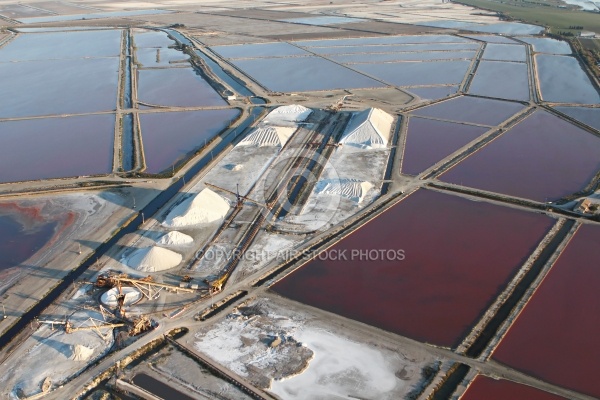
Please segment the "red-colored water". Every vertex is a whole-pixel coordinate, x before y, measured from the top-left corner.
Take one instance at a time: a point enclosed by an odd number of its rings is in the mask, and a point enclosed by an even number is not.
[[[55,239],[65,228],[73,223],[75,215],[70,212],[49,217],[43,216],[41,210],[45,204],[41,204],[25,207],[15,203],[0,203],[0,271],[21,265],[25,261],[46,245],[53,243]]]
[[[10,121],[0,122],[0,183],[9,182],[77,176],[106,174],[112,170],[114,131],[114,115],[105,114],[103,115],[94,115]]]
[[[191,68],[166,68],[164,69],[145,69],[137,70],[138,76],[138,97],[140,101],[156,105],[172,106],[176,107],[199,106],[226,106],[227,104],[215,90],[199,75]]]
[[[569,244],[499,346],[493,354],[494,359],[547,381],[579,391],[595,397],[600,397],[600,386],[598,382],[598,360],[600,360],[600,289],[600,270],[597,265],[600,258],[600,226],[583,225],[577,232]]]
[[[419,190],[330,249],[329,254],[335,255],[346,249],[348,257],[346,261],[316,259],[276,284],[273,290],[287,297],[415,339],[449,347],[458,344],[515,273],[553,224],[553,220],[545,216],[427,190]],[[405,260],[382,259],[374,261],[350,257],[352,251],[381,250],[404,250]]]
[[[214,137],[227,127],[229,123],[239,115],[239,109],[226,109],[224,110],[212,110],[140,114],[141,127],[145,156],[147,167],[146,171],[150,173],[158,173],[165,170],[195,151],[201,148]]]
[[[456,98],[448,100],[415,110],[412,114],[420,116],[424,116],[455,121],[495,126],[510,118],[525,108],[522,104],[512,102],[466,96],[461,96]]]
[[[580,190],[587,184],[600,169],[600,138],[593,135],[561,119],[543,111],[537,111],[515,127],[469,157],[441,176],[442,180],[486,190],[542,201],[557,199]]]
[[[563,397],[542,391],[531,387],[506,380],[497,380],[484,376],[477,376],[468,389],[460,398],[460,400],[551,400],[564,400]]]
[[[402,172],[406,174],[417,175],[434,164],[481,135],[488,130],[488,128],[476,126],[411,117],[409,121],[406,142],[402,164]]]

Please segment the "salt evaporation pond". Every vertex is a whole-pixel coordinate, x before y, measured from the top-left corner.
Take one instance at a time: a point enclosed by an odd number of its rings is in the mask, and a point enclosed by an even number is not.
[[[2,96],[0,96],[0,118],[20,117],[42,115],[86,113],[112,110],[116,109],[119,62],[119,58],[52,60],[11,63],[0,63],[0,87],[2,87]]]
[[[25,6],[16,4],[9,4],[5,5],[0,5],[0,15],[10,18],[30,17],[35,16],[49,15],[50,13],[46,11],[39,9]]]
[[[137,62],[141,63],[143,68],[154,67],[163,67],[172,65],[171,62],[188,60],[189,56],[183,52],[173,49],[164,47],[162,48],[138,48],[135,53]],[[181,63],[174,65],[182,65]],[[190,64],[182,64],[186,66]]]
[[[488,61],[481,61],[469,89],[469,93],[472,94],[499,98],[511,100],[517,100],[528,101],[530,98],[528,70],[527,64],[523,63]]]
[[[360,88],[383,87],[382,83],[321,57],[310,56],[306,57],[245,59],[232,61],[235,65],[262,85],[272,91],[280,92],[309,91],[349,88]]]
[[[475,43],[434,43],[432,44],[408,44],[386,45],[374,45],[352,46],[320,47],[313,47],[309,49],[316,54],[323,55],[356,54],[357,53],[390,53],[429,51],[446,51],[473,50],[478,50],[481,44]]]
[[[380,64],[363,64],[353,65],[352,68],[356,70],[377,78],[396,86],[406,86],[456,84],[461,83],[471,63],[469,60],[459,60],[455,61],[437,61],[409,62],[388,63]]]
[[[598,362],[600,358],[600,344],[598,340],[600,333],[600,300],[598,288],[600,287],[600,270],[597,263],[600,258],[600,227],[596,225],[582,225],[541,284],[493,354],[493,358],[498,361],[554,384],[566,387],[597,398],[600,397],[600,387],[597,382]]]
[[[162,399],[192,400],[195,398],[189,396],[154,378],[146,374],[141,373],[134,376],[133,381],[134,384]]]
[[[478,375],[470,385],[467,390],[460,398],[460,400],[504,400],[509,399],[520,400],[565,400],[565,398],[522,384],[520,384],[507,380],[492,378],[485,376]]]
[[[273,286],[274,291],[289,298],[421,341],[449,347],[456,346],[508,282],[553,224],[553,220],[541,214],[531,213],[427,190],[419,190],[357,231],[342,240],[329,250],[331,256],[317,258]],[[404,250],[405,257],[403,261],[393,255],[350,257],[353,251]],[[346,260],[334,259],[334,254],[339,255],[346,250]]]
[[[475,51],[459,51],[455,52],[439,51],[432,51],[430,52],[412,52],[396,53],[364,54],[354,54],[327,56],[327,58],[337,62],[346,64],[359,63],[375,63],[395,61],[418,61],[439,60],[462,59],[471,59],[476,55]]]
[[[569,56],[560,56],[541,54],[535,56],[542,97],[545,101],[568,103],[593,104],[600,103],[600,96],[587,75],[581,67],[577,59]]]
[[[139,31],[135,30],[133,37],[133,43],[138,50],[141,48],[148,48],[167,47],[175,45],[177,41],[170,39],[166,33],[161,31]]]
[[[572,5],[576,5],[580,7],[584,10],[593,11],[599,11],[600,9],[600,2],[596,1],[586,0],[564,0],[565,3]]]
[[[18,32],[27,33],[41,33],[50,32],[85,31],[113,30],[115,28],[105,27],[94,27],[77,26],[73,27],[54,27],[32,28],[21,28],[23,27],[15,28],[11,28]]]
[[[214,46],[210,49],[225,58],[249,58],[272,57],[278,57],[302,55],[309,55],[311,54],[288,43],[282,42],[276,42],[272,43],[261,43],[237,45]]]
[[[430,87],[418,87],[407,89],[409,92],[414,94],[420,97],[421,99],[430,100],[440,99],[456,93],[458,90],[458,86],[434,86]]]
[[[36,119],[0,122],[0,183],[77,176],[106,174],[112,172],[112,166],[115,116],[110,114],[60,118]]]
[[[550,38],[526,37],[518,37],[518,39],[526,43],[531,44],[535,52],[555,54],[562,55],[568,55],[572,53],[570,46],[567,42],[554,39]]]
[[[28,6],[37,7],[49,11],[53,13],[64,15],[71,14],[78,14],[87,9],[72,4],[68,4],[65,2],[43,1],[45,2],[37,2],[29,3]],[[88,28],[93,28],[92,26]],[[82,28],[85,29],[85,27]]]
[[[20,18],[16,21],[27,24],[50,22],[72,21],[77,20],[85,20],[116,17],[125,17],[143,15],[150,15],[170,13],[173,11],[153,9],[149,9],[145,10],[112,11],[82,14],[62,15],[55,15],[27,18]]]
[[[465,37],[490,43],[509,44],[517,44],[519,43],[509,38],[503,36],[493,35],[464,35]]]
[[[156,105],[179,107],[204,106],[223,106],[228,105],[215,90],[199,75],[191,68],[167,68],[163,69],[138,69],[138,99],[143,102]]]
[[[320,47],[343,46],[368,45],[404,44],[419,43],[472,43],[472,41],[461,37],[450,35],[420,35],[416,36],[403,35],[399,36],[384,36],[359,38],[337,39],[320,40],[300,41],[292,42],[296,45],[304,47]]]
[[[336,16],[318,16],[314,17],[296,18],[280,20],[281,21],[310,25],[329,25],[344,24],[351,23],[364,22],[365,20],[357,18],[344,17]]]
[[[525,46],[521,45],[507,44],[500,44],[490,43],[492,44],[487,44],[482,58],[485,60],[525,62],[527,58]],[[502,74],[501,76],[506,79]]]
[[[569,107],[553,107],[557,110],[585,124],[598,130],[600,130],[600,108]]]
[[[464,96],[452,99],[416,110],[412,113],[415,115],[456,121],[494,126],[499,124],[508,119],[525,108],[522,104],[497,100]]]
[[[537,111],[522,122],[461,162],[440,177],[443,181],[540,201],[555,200],[579,191],[585,187],[600,169],[600,138],[589,133],[553,115],[543,111]]]
[[[121,30],[101,30],[97,31],[59,32],[19,35],[0,49],[0,62],[41,60],[52,59],[61,59],[91,57],[118,57],[120,53]]]
[[[140,114],[140,119],[145,159],[147,167],[145,172],[152,173],[160,173],[180,162],[202,147],[220,132],[226,128],[241,112],[236,109],[226,109],[224,110],[212,110]]]
[[[33,255],[45,245],[52,237],[58,224],[56,221],[35,224],[27,228],[20,223],[15,217],[13,213],[5,214],[2,205],[0,205],[0,273],[7,269],[19,266]]]
[[[441,28],[458,29],[486,33],[492,33],[512,35],[533,35],[541,33],[544,29],[544,28],[540,26],[514,22],[493,23],[485,25],[483,24],[459,21],[445,20],[441,20],[439,21],[435,21],[415,22],[415,24]]]
[[[473,140],[480,136],[488,130],[488,128],[476,126],[411,117],[408,124],[407,137],[402,162],[402,172],[406,174],[417,175]]]

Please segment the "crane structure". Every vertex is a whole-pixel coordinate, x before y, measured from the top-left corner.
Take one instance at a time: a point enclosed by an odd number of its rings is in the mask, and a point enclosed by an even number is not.
[[[110,337],[113,327],[114,328],[125,326],[126,322],[108,322],[95,319],[96,318],[89,317],[88,319],[83,321],[79,326],[74,326],[72,322],[68,320],[62,321],[38,320],[37,322],[41,324],[50,324],[53,330],[55,325],[62,326],[64,329],[65,333],[70,334],[81,331],[92,330],[96,332],[100,338],[107,342]],[[103,334],[102,329],[110,329],[111,331]],[[82,325],[88,322],[90,322],[90,325]]]
[[[347,94],[343,96],[342,96],[338,102],[334,104],[329,106],[328,109],[331,111],[336,112],[340,111],[343,106],[346,99],[348,97],[352,96],[351,94]]]
[[[268,208],[267,205],[259,201],[257,201],[246,196],[240,195],[239,190],[239,185],[236,185],[237,189],[237,193],[210,183],[204,182],[207,187],[231,194],[232,195],[236,196],[236,208],[240,208],[243,206],[243,202],[246,201],[253,203],[259,206],[264,208]]]
[[[107,274],[102,274],[98,276],[94,285],[100,288],[109,288],[129,286],[135,287],[137,289],[149,300],[153,300],[157,298],[162,290],[166,290],[178,293],[182,292],[187,293],[193,293],[197,290],[195,289],[162,283],[154,282],[152,275],[141,279],[133,278],[126,274],[109,273]]]

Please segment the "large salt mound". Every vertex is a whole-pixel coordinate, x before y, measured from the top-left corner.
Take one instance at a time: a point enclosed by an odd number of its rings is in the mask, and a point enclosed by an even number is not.
[[[94,352],[94,348],[89,348],[85,346],[79,344],[75,344],[77,345],[72,346],[73,350],[71,357],[72,360],[77,361],[86,361],[90,359]]]
[[[229,205],[226,200],[208,188],[206,188],[193,197],[184,201],[171,211],[163,223],[165,227],[183,227],[209,223],[223,219],[229,210]]]
[[[263,122],[270,125],[285,126],[296,125],[297,122],[305,121],[312,112],[312,110],[300,105],[290,105],[279,107],[270,112],[265,118]]]
[[[140,300],[142,296],[140,291],[132,287],[122,287],[121,291],[125,297],[124,298],[124,305],[127,306],[134,304]],[[107,306],[112,307],[118,306],[118,300],[119,292],[118,288],[113,288],[101,295],[101,302]]]
[[[340,195],[358,203],[361,203],[367,193],[373,186],[371,182],[348,179],[332,179],[328,180],[323,180],[318,182],[315,189],[317,193]]]
[[[288,127],[270,126],[261,124],[250,133],[244,140],[238,144],[242,146],[247,145],[253,145],[261,147],[264,146],[284,146],[296,129],[295,127]]]
[[[132,254],[127,261],[128,266],[139,271],[150,272],[155,272],[169,269],[178,265],[182,261],[182,257],[179,253],[160,247],[154,246],[152,247],[142,248]]]
[[[176,246],[181,245],[185,245],[193,243],[193,238],[183,233],[176,231],[171,231],[161,237],[157,243],[163,245],[171,245]]]
[[[392,116],[381,110],[376,108],[370,108],[358,113],[354,114],[343,134],[340,143],[367,149],[372,148],[377,148],[386,147],[390,139],[393,120]]]

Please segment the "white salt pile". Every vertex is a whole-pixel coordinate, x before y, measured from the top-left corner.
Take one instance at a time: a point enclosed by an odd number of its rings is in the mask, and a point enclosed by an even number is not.
[[[386,147],[391,137],[391,133],[393,121],[393,117],[380,109],[374,108],[370,108],[358,113],[354,114],[343,134],[340,143],[347,144],[353,146],[367,149],[374,148],[379,148]]]
[[[91,358],[94,352],[94,348],[89,348],[85,346],[78,344],[72,346],[72,349],[73,347],[71,359],[75,361],[86,361]]]
[[[178,265],[182,261],[182,257],[179,253],[160,247],[154,246],[152,247],[142,248],[134,252],[125,263],[130,267],[139,271],[150,272],[155,272],[169,269]]]
[[[171,231],[161,237],[157,243],[162,245],[173,246],[185,245],[193,243],[193,238],[185,234],[178,231]]]
[[[184,201],[173,209],[168,215],[163,223],[164,226],[173,228],[190,226],[215,222],[223,219],[229,210],[229,205],[225,199],[206,187],[198,194]]]
[[[339,195],[347,198],[357,203],[361,203],[368,192],[374,186],[371,182],[348,179],[326,179],[318,182],[315,187],[315,192],[319,194],[322,193],[326,194]]]
[[[259,147],[266,146],[279,146],[283,147],[291,136],[295,131],[297,127],[288,127],[270,126],[261,124],[250,133],[244,140],[238,144],[242,146],[249,145],[254,145]]]
[[[253,129],[249,135],[238,144],[242,146],[253,145],[261,147],[264,146],[279,146],[283,147],[298,127],[298,123],[304,121],[313,111],[300,105],[288,105],[279,107],[271,111],[257,127]]]
[[[270,112],[265,118],[263,122],[264,123],[275,126],[295,126],[297,122],[305,121],[312,112],[312,110],[301,105],[290,105],[279,107]]]
[[[124,305],[127,306],[137,303],[141,299],[142,295],[140,291],[132,287],[122,287],[121,291],[124,296]],[[119,292],[118,288],[113,288],[102,294],[101,299],[100,299],[103,304],[110,307],[114,307],[118,306],[118,300]]]

